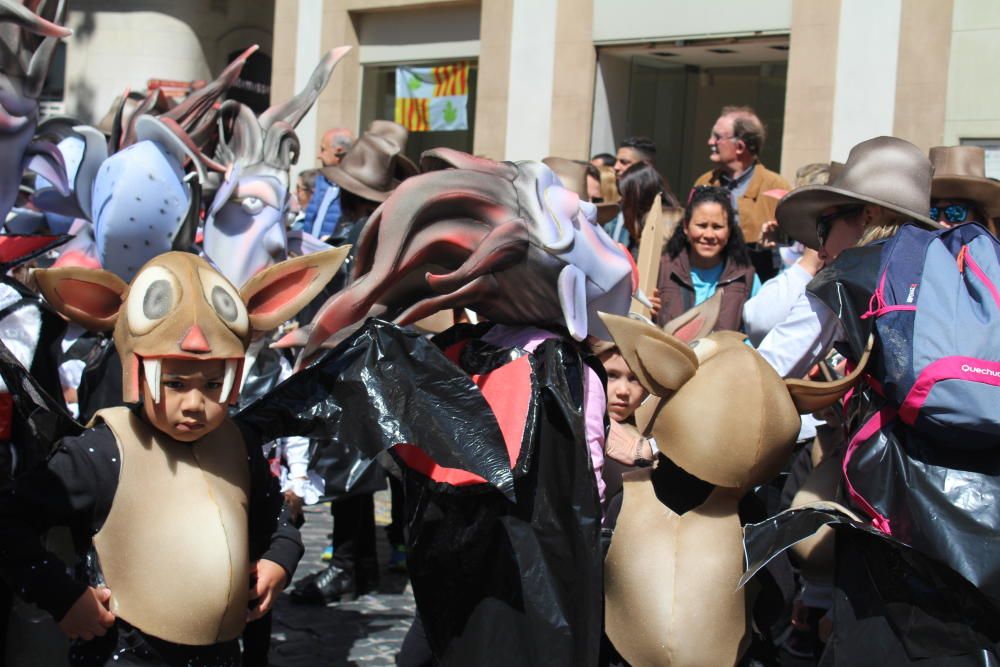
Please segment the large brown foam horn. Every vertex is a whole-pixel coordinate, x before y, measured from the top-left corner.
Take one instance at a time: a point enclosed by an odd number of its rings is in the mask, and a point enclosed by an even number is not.
[[[326,53],[313,71],[307,84],[303,90],[285,102],[272,106],[260,115],[259,120],[260,126],[265,130],[278,121],[283,121],[295,128],[309,110],[325,87],[337,63],[352,47],[342,46],[332,49]]]

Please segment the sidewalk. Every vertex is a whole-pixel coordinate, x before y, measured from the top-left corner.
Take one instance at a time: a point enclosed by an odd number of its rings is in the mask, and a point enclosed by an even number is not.
[[[379,591],[350,602],[335,603],[328,606],[307,606],[292,604],[287,593],[283,594],[276,604],[272,632],[271,663],[273,667],[290,667],[391,666],[414,615],[414,601],[405,575],[389,572],[384,568],[389,556],[389,545],[383,528],[388,522],[388,490],[376,494],[377,547],[382,570]],[[306,551],[296,574],[296,580],[325,567],[319,557],[327,543],[332,524],[328,505],[305,508],[306,522],[302,529]]]

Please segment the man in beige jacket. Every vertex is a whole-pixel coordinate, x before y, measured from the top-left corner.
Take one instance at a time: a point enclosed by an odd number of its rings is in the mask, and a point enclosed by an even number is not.
[[[761,229],[765,222],[773,220],[777,199],[765,196],[765,192],[775,189],[789,190],[790,186],[780,175],[768,169],[760,162],[758,157],[766,136],[764,126],[751,108],[727,106],[723,108],[719,118],[714,125],[708,141],[711,161],[718,166],[697,179],[695,186],[709,185],[725,187],[731,191],[739,225],[748,244],[757,244],[761,239]]]

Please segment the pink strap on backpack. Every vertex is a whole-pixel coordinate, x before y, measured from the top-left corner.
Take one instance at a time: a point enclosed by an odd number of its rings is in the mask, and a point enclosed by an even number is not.
[[[850,499],[872,518],[872,524],[875,528],[888,535],[892,535],[889,519],[880,513],[855,489],[848,476],[848,465],[855,451],[859,446],[877,433],[897,417],[897,409],[891,405],[886,405],[868,420],[854,436],[849,443],[843,459],[842,468],[843,477]]]

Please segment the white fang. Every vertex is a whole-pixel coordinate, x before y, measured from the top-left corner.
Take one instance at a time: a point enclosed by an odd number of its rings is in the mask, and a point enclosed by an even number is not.
[[[228,402],[229,397],[235,383],[239,360],[237,359],[225,359],[225,371],[222,389],[220,396],[220,402],[224,403]]]
[[[161,359],[158,358],[154,359],[143,359],[143,364],[146,382],[152,396],[154,403],[158,404],[160,400],[161,372]]]

